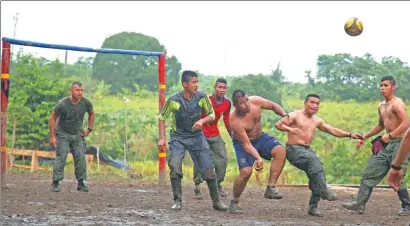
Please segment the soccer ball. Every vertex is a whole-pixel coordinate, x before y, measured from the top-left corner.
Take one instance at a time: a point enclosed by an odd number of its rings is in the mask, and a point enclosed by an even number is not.
[[[359,36],[363,31],[363,24],[361,20],[355,17],[351,17],[353,18],[348,19],[345,24],[344,27],[345,32],[349,35],[352,36]]]

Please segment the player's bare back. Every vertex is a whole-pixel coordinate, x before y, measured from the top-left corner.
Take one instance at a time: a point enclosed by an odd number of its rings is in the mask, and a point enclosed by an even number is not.
[[[395,111],[395,109],[402,108],[406,108],[405,104],[402,100],[402,99],[396,97],[392,100],[388,102],[384,101],[380,103],[379,108],[379,112],[383,122],[383,124],[388,134],[389,133],[393,131],[397,128],[399,127],[402,122],[402,121],[398,116]],[[404,131],[403,133],[395,137],[403,137],[404,135]]]

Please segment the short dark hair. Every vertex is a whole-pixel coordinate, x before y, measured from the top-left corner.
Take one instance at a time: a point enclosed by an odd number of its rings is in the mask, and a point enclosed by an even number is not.
[[[320,96],[316,94],[309,94],[305,97],[305,101],[303,102],[307,103],[310,97],[312,97],[320,99]]]
[[[225,83],[223,84],[227,85],[227,83],[226,79],[222,78],[218,78],[215,83],[214,86],[215,87],[216,87],[218,83]]]
[[[189,82],[192,77],[198,77],[197,73],[193,71],[188,70],[184,70],[186,71],[183,71],[181,78],[181,83],[185,82]]]
[[[74,81],[71,86],[72,87],[76,85],[78,86],[82,86],[82,83],[78,81]]]
[[[396,85],[395,79],[391,76],[385,76],[381,78],[381,82],[386,81],[390,81],[392,85]]]
[[[236,105],[239,98],[244,97],[246,95],[245,91],[238,89],[239,90],[235,90],[232,95],[232,100],[234,105]]]

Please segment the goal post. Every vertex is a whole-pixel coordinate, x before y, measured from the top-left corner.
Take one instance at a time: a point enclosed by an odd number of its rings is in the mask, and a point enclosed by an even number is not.
[[[56,44],[45,43],[23,40],[14,39],[3,37],[2,40],[2,62],[1,81],[0,102],[1,110],[0,114],[1,118],[0,126],[1,153],[0,151],[1,187],[5,186],[6,158],[6,147],[7,141],[6,137],[7,129],[7,112],[8,100],[10,85],[10,76],[9,72],[10,58],[10,49],[11,45],[29,46],[34,47],[44,48],[65,50],[85,52],[90,52],[110,54],[135,55],[155,57],[158,57],[158,71],[159,93],[159,113],[165,104],[166,74],[166,54],[163,52],[155,52],[135,50],[114,49],[82,47],[76,46]],[[166,170],[166,152],[159,147],[158,148],[158,154],[159,186],[165,186]],[[161,135],[159,120],[158,121],[159,138]],[[165,131],[163,131],[164,135]]]

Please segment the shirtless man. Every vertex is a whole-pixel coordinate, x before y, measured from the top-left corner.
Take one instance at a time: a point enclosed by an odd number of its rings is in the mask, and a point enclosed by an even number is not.
[[[392,76],[386,76],[381,79],[380,88],[382,94],[385,98],[385,101],[381,102],[378,107],[379,117],[379,123],[364,135],[365,140],[381,132],[385,129],[386,132],[381,139],[384,144],[384,149],[371,157],[366,167],[362,177],[360,186],[355,202],[342,204],[344,208],[355,211],[361,214],[364,213],[366,204],[370,197],[373,189],[387,174],[391,166],[392,161],[398,153],[400,144],[405,132],[410,127],[410,121],[406,111],[405,103],[399,98],[394,95],[394,91],[396,87],[395,80]],[[398,214],[406,216],[410,214],[410,200],[408,192],[404,182],[402,182],[398,189],[397,193],[402,204],[402,208]],[[403,178],[405,177],[409,160],[407,157],[404,162],[401,163],[401,167],[403,174]],[[360,149],[364,142],[364,140],[358,142],[357,149]]]
[[[320,103],[320,96],[313,94],[308,94],[305,99],[305,105],[304,109],[295,111],[290,113],[288,118],[283,118],[276,123],[276,128],[281,131],[288,132],[288,139],[286,145],[286,158],[292,165],[305,172],[309,179],[309,188],[311,191],[311,196],[309,202],[308,214],[313,216],[322,217],[323,215],[317,208],[319,202],[321,198],[330,201],[335,201],[337,198],[333,191],[327,187],[326,179],[324,169],[320,160],[317,156],[314,150],[310,149],[314,136],[316,128],[317,129],[330,134],[336,137],[346,137],[356,139],[363,138],[358,134],[353,134],[328,125],[324,120],[314,115],[318,112]]]
[[[268,199],[281,199],[282,195],[278,193],[275,187],[277,180],[280,175],[286,160],[286,152],[284,148],[274,137],[262,132],[261,117],[261,113],[262,109],[272,110],[276,114],[283,117],[288,116],[283,108],[277,104],[273,102],[258,96],[254,96],[248,97],[243,90],[235,90],[232,95],[232,99],[235,109],[230,116],[230,124],[232,131],[233,146],[235,151],[237,161],[239,168],[239,175],[235,180],[233,186],[233,197],[229,209],[231,213],[242,212],[238,204],[240,196],[244,190],[247,183],[252,174],[253,169],[252,166],[258,171],[263,169],[263,159],[270,160],[273,158],[270,169],[269,183],[263,196]]]

